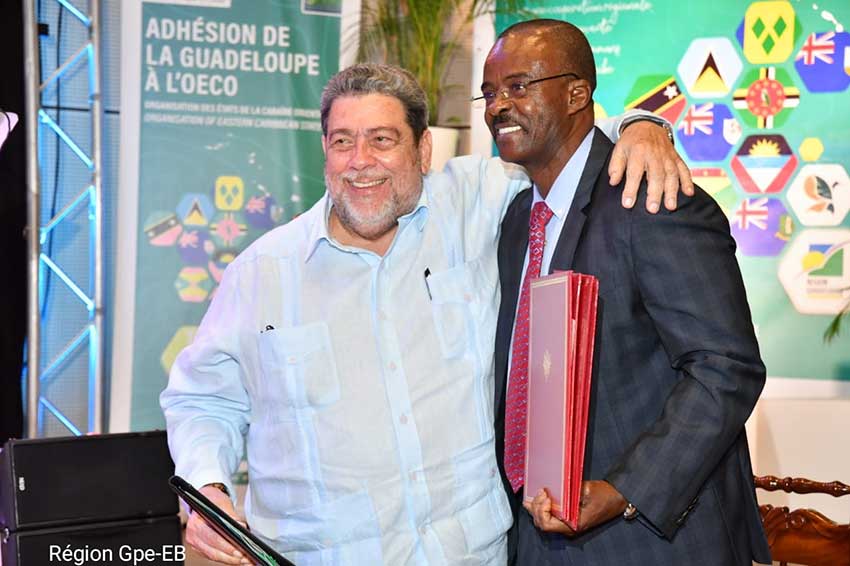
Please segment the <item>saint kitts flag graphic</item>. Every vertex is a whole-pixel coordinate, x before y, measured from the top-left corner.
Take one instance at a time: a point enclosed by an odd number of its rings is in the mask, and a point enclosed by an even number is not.
[[[672,75],[652,75],[638,78],[627,98],[624,106],[627,110],[637,108],[652,112],[663,117],[672,123],[676,122],[687,104],[687,101],[676,80]]]

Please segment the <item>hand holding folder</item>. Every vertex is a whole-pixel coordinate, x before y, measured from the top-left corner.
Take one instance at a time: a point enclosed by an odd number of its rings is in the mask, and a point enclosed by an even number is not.
[[[551,499],[551,512],[573,530],[577,530],[582,486],[598,297],[598,280],[592,276],[566,271],[539,278],[531,282],[530,295],[529,366],[526,457],[525,474],[525,502],[531,502],[540,489],[545,489]]]
[[[253,563],[265,566],[294,566],[294,564],[278,553],[237,521],[231,517],[181,477],[174,475],[169,480],[169,485],[189,506],[193,512],[199,513],[217,533],[226,539]]]

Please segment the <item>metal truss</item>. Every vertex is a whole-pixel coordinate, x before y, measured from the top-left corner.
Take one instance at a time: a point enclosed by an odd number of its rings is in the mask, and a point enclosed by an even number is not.
[[[49,412],[73,434],[78,435],[88,432],[101,433],[103,427],[104,389],[102,352],[103,348],[102,187],[102,109],[100,75],[100,0],[90,0],[88,15],[77,8],[71,0],[54,0],[60,8],[79,20],[88,29],[88,39],[78,50],[52,72],[45,81],[39,84],[39,42],[36,0],[24,0],[25,44],[26,124],[28,132],[27,165],[28,195],[28,326],[26,379],[27,401],[26,405],[27,437],[43,436],[45,411]],[[45,224],[41,225],[42,194],[40,189],[39,149],[56,135],[81,161],[91,173],[91,180]],[[55,85],[58,79],[84,62],[88,65],[89,106],[91,117],[91,150],[88,154],[42,107],[42,93]],[[42,368],[40,339],[47,324],[40,307],[46,299],[44,284],[47,270],[83,304],[88,313],[88,320],[54,358]],[[74,213],[83,210],[87,211],[89,228],[87,241],[89,262],[89,283],[84,290],[50,255],[50,249],[46,244],[51,233]],[[60,379],[70,357],[84,348],[88,348],[88,417],[87,430],[82,430],[55,404],[42,395],[42,388],[53,380]]]

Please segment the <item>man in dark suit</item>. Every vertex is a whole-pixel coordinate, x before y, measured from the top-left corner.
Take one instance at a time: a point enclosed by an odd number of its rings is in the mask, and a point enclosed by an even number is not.
[[[503,159],[526,167],[535,187],[518,194],[503,220],[498,256],[502,294],[496,341],[496,418],[497,456],[515,516],[509,547],[518,565],[750,565],[752,561],[771,562],[758,512],[744,426],[766,379],[727,220],[710,196],[699,189],[674,212],[662,211],[654,218],[644,210],[622,208],[606,174],[612,144],[593,127],[592,93],[596,85],[594,59],[586,39],[576,27],[556,20],[537,20],[512,26],[499,37],[486,60],[482,90],[487,104],[486,119]],[[552,515],[547,493],[528,494],[524,511],[522,484],[527,366],[527,276],[571,269],[599,277],[599,316],[579,527],[576,533]]]

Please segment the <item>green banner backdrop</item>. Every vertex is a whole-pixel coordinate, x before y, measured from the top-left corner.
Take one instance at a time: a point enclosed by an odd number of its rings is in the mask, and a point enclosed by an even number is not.
[[[126,282],[135,292],[119,289],[116,337],[125,341],[125,348],[115,347],[116,366],[130,372],[131,384],[123,383],[132,409],[117,428],[146,429],[165,425],[157,400],[175,356],[191,339],[227,264],[260,234],[300,214],[324,193],[319,108],[320,90],[339,65],[340,1],[221,0],[177,1],[169,3],[143,2],[139,11],[126,10],[124,30],[133,25],[140,57],[135,76],[123,82],[123,88],[132,90],[122,106],[138,104],[138,122],[122,128],[126,136],[138,129],[138,153],[122,157],[122,184],[132,183],[124,176],[125,158],[138,161],[137,207],[132,222],[136,240],[134,257],[124,260],[134,267],[135,277]],[[124,54],[132,50],[125,37]],[[132,324],[131,333],[119,327]],[[112,381],[121,380],[118,370]],[[133,249],[120,244],[119,250]]]
[[[841,24],[850,24],[850,4],[845,0],[823,0],[813,3],[778,1],[742,2],[735,0],[688,2],[669,0],[620,2],[551,0],[531,3],[535,15],[572,21],[586,33],[594,50],[598,71],[597,110],[611,115],[636,106],[662,114],[676,125],[676,142],[701,186],[713,194],[729,217],[762,351],[770,376],[850,381],[850,328],[830,344],[824,344],[823,333],[833,316],[850,302],[850,139],[847,134],[850,129],[850,35]],[[501,12],[497,17],[496,33],[517,20]]]

